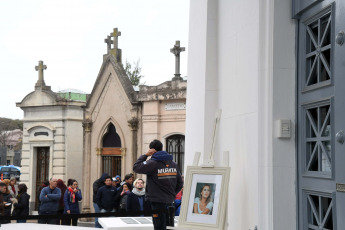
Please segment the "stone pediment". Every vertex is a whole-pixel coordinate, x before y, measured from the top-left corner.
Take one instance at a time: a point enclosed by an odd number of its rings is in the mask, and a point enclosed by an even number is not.
[[[67,101],[66,100],[62,98],[57,94],[50,90],[42,90],[38,89],[30,93],[20,102],[16,103],[17,107],[22,107],[41,106],[47,106],[63,104]]]
[[[91,109],[92,111],[105,88],[107,87],[108,79],[110,76],[108,68],[111,68],[110,72],[114,72],[114,77],[118,79],[126,95],[129,101],[133,104],[137,103],[137,93],[134,89],[123,67],[122,63],[116,61],[113,55],[109,54],[104,56],[105,57],[102,65],[93,88],[90,96],[88,97],[86,107]]]

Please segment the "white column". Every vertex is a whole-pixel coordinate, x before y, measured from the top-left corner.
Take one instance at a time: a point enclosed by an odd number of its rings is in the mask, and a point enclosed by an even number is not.
[[[190,1],[190,10],[189,48],[188,57],[189,62],[188,67],[188,80],[186,122],[186,153],[190,153],[185,156],[186,165],[191,165],[193,160],[194,153],[199,152],[203,153],[201,159],[207,159],[210,153],[213,127],[215,114],[218,108],[218,102],[217,59],[217,11],[218,1],[206,0]]]

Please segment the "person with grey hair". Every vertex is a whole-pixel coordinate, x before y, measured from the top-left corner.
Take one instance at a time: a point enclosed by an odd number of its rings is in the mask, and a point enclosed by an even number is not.
[[[51,178],[49,182],[49,186],[45,187],[41,190],[40,197],[41,204],[40,207],[39,214],[42,215],[56,215],[58,210],[58,204],[61,197],[61,191],[57,186],[57,179],[53,177],[54,178]],[[39,218],[38,223],[43,224],[56,224],[58,220],[54,219],[40,219]]]

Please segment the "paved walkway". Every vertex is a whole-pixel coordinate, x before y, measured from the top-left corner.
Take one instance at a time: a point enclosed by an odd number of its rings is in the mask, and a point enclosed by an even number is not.
[[[94,228],[86,227],[65,226],[55,225],[51,225],[32,223],[19,223],[21,224],[16,223],[12,223],[10,224],[2,224],[0,228],[2,229],[0,230],[24,230],[22,229],[29,230],[48,230],[46,229],[53,230],[68,230],[75,229],[77,228],[79,230],[88,230],[92,229],[94,230]]]

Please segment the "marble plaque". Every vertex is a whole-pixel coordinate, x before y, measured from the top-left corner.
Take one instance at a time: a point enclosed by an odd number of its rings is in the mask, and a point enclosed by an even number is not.
[[[337,183],[336,186],[336,190],[339,192],[345,192],[345,184],[341,184]]]
[[[165,106],[165,110],[167,111],[172,110],[185,110],[186,108],[186,103],[167,103]]]

